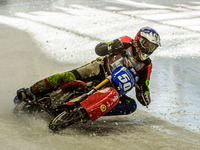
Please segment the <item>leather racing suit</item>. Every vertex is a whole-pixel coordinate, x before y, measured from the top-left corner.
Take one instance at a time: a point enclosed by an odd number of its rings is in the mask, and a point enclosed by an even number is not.
[[[33,85],[30,88],[31,93],[37,97],[42,95],[50,91],[55,90],[67,83],[75,80],[90,81],[96,79],[104,79],[107,74],[111,74],[114,69],[119,65],[123,65],[123,57],[121,53],[122,49],[118,48],[112,49],[115,45],[115,43],[119,43],[123,46],[123,50],[125,49],[130,59],[126,62],[129,66],[134,67],[137,72],[139,76],[139,80],[137,82],[138,87],[134,89],[136,89],[136,96],[138,100],[142,105],[146,106],[151,102],[150,97],[146,101],[145,93],[149,94],[149,88],[148,88],[151,70],[152,66],[151,61],[148,57],[144,62],[137,58],[134,45],[133,44],[133,39],[127,36],[124,36],[112,41],[107,43],[100,43],[96,46],[95,50],[98,55],[103,56],[95,60],[90,63],[70,71],[53,75],[46,78],[37,82]],[[135,101],[129,97],[125,95],[120,98],[120,102],[109,112],[105,115],[120,115],[132,113],[136,110],[137,106]]]
[[[123,36],[118,39],[115,40],[107,43],[101,43],[96,46],[96,50],[95,48],[97,54],[102,55],[109,54],[109,56],[104,57],[105,61],[106,70],[110,75],[114,69],[115,70],[118,65],[123,65],[123,58],[122,53],[118,53],[121,52],[123,48],[124,49],[126,50],[129,60],[126,62],[128,66],[133,67],[134,67],[137,72],[139,79],[137,82],[136,92],[136,96],[139,102],[143,105],[149,105],[150,101],[151,102],[150,98],[149,85],[150,76],[152,68],[152,64],[150,58],[147,59],[143,61],[141,60],[137,57],[135,48],[133,44],[133,39],[127,36]],[[123,44],[121,51],[120,49],[116,49],[115,51],[109,52],[109,50],[107,50],[109,46],[109,44],[116,43],[114,42],[118,40]],[[144,97],[147,95],[149,97]]]

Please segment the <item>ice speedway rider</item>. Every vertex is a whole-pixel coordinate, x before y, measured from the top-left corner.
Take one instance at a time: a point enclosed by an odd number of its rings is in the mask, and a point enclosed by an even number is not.
[[[136,84],[136,96],[138,100],[142,105],[146,106],[150,104],[151,100],[150,98],[149,83],[152,66],[151,60],[149,57],[157,48],[160,44],[160,37],[158,33],[153,29],[149,27],[142,27],[133,40],[131,37],[125,36],[121,37],[110,42],[102,42],[97,45],[95,49],[96,54],[102,57],[100,57],[90,63],[76,69],[66,72],[53,75],[46,78],[37,82],[29,88],[22,88],[17,91],[17,98],[23,100],[28,97],[30,99],[35,97],[40,96],[50,91],[55,90],[65,84],[71,81],[77,80],[88,81],[99,79],[105,79],[106,76],[112,73],[113,70],[119,65],[123,65],[124,52],[129,58],[126,62],[129,66],[134,67],[137,72],[139,79]],[[137,106],[135,100],[127,96],[121,96],[119,103],[106,115],[118,115],[129,114],[135,111]]]

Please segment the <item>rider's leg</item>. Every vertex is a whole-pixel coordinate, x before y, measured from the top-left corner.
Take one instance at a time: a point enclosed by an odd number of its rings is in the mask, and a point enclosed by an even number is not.
[[[125,95],[121,97],[120,98],[119,103],[114,107],[107,113],[106,112],[105,116],[122,115],[126,115],[132,113],[137,109],[137,105],[134,99],[131,98]]]
[[[76,79],[75,75],[71,72],[63,72],[65,73],[61,73],[50,76],[44,79],[37,82],[33,85],[30,88],[33,94],[37,96],[41,95],[53,89],[55,89],[65,84],[66,83],[76,80]]]
[[[98,79],[102,79],[105,78],[105,73],[103,67],[102,67],[104,63],[103,61],[102,61],[97,60],[93,61],[90,63],[76,69],[72,70],[72,71],[76,77],[78,79],[76,80],[90,81]]]
[[[56,89],[58,88],[69,82],[76,80],[83,80],[90,81],[97,78],[105,77],[105,74],[102,67],[103,63],[103,61],[96,61],[96,60],[88,64],[78,68],[71,71],[57,74],[50,76],[44,79],[37,82],[30,88],[32,93],[37,96],[42,95],[45,93],[50,92],[48,91]]]

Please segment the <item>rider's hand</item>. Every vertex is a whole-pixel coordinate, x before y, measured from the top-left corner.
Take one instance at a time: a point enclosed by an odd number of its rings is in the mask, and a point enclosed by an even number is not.
[[[29,88],[22,88],[17,91],[17,95],[20,100],[24,100],[27,99],[32,100],[36,97],[35,96],[31,91]]]
[[[144,94],[144,98],[146,102],[147,106],[151,103],[150,92],[149,91],[145,91]]]
[[[141,88],[136,88],[136,96],[139,102],[144,106],[148,106],[151,102],[150,93],[148,89],[147,87],[147,89],[141,86],[139,87]]]
[[[117,39],[115,40],[111,43],[108,45],[108,53],[109,55],[116,54],[120,53],[124,48],[124,46],[122,42],[121,43],[120,39]]]

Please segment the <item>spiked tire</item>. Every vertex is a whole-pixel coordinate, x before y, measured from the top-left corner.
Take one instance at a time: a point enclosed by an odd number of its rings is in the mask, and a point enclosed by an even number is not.
[[[37,107],[36,106],[24,101],[20,102],[22,103],[17,104],[15,108],[14,109],[14,113],[17,114],[24,113],[24,112],[28,113],[32,113],[32,112],[36,111]]]
[[[59,131],[72,125],[76,125],[75,124],[87,122],[89,119],[88,115],[84,108],[81,106],[77,108],[75,108],[72,110],[66,111],[66,110],[64,111],[58,115],[51,121],[49,125],[49,129],[54,132]]]

